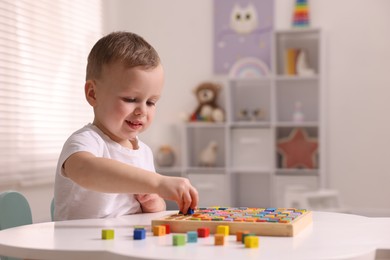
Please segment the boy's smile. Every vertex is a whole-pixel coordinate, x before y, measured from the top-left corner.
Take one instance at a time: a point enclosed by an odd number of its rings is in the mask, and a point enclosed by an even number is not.
[[[103,66],[102,75],[101,79],[91,80],[87,81],[85,87],[86,97],[91,106],[93,106],[95,116],[93,124],[95,125],[113,140],[126,147],[133,148],[130,141],[135,139],[137,135],[149,127],[154,117],[156,104],[160,97],[164,82],[163,69],[161,65],[155,68],[145,69],[141,67],[127,68],[123,66],[119,61],[111,64]]]
[[[130,127],[136,130],[142,127],[143,123],[142,125],[142,122],[136,121],[126,121]]]

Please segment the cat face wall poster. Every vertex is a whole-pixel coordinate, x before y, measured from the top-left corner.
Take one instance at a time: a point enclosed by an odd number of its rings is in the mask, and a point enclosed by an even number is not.
[[[271,47],[272,41],[274,8],[272,0],[214,0],[214,73],[221,75],[228,75],[233,78],[243,78],[264,76],[270,74],[271,60]]]

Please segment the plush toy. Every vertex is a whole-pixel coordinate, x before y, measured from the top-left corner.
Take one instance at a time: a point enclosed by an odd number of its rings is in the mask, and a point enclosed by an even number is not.
[[[224,122],[225,118],[224,112],[217,104],[218,95],[221,89],[221,85],[210,82],[205,82],[194,88],[194,92],[199,103],[196,109],[190,117],[190,121],[218,122]]]
[[[175,157],[174,151],[172,147],[168,145],[164,145],[160,147],[156,154],[155,159],[158,166],[163,167],[171,167],[174,165]]]
[[[199,166],[211,167],[215,167],[216,165],[217,155],[218,145],[216,141],[210,141],[206,147],[200,152],[199,159]]]

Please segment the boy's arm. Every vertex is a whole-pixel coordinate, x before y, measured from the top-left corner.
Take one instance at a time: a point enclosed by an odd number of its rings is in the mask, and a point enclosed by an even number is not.
[[[63,167],[64,175],[72,180],[84,188],[100,192],[111,193],[117,193],[150,194],[155,193],[165,199],[177,201],[176,202],[182,212],[187,212],[188,208],[196,209],[198,202],[198,194],[195,188],[190,184],[189,180],[185,178],[165,176],[136,167],[111,159],[97,157],[88,152],[78,152],[73,154],[64,162]]]

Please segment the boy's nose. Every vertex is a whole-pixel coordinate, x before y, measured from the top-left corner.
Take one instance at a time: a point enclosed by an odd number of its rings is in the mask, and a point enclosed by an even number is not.
[[[135,114],[139,116],[140,115],[144,115],[146,112],[146,105],[139,104],[141,105],[137,106],[134,112]]]

